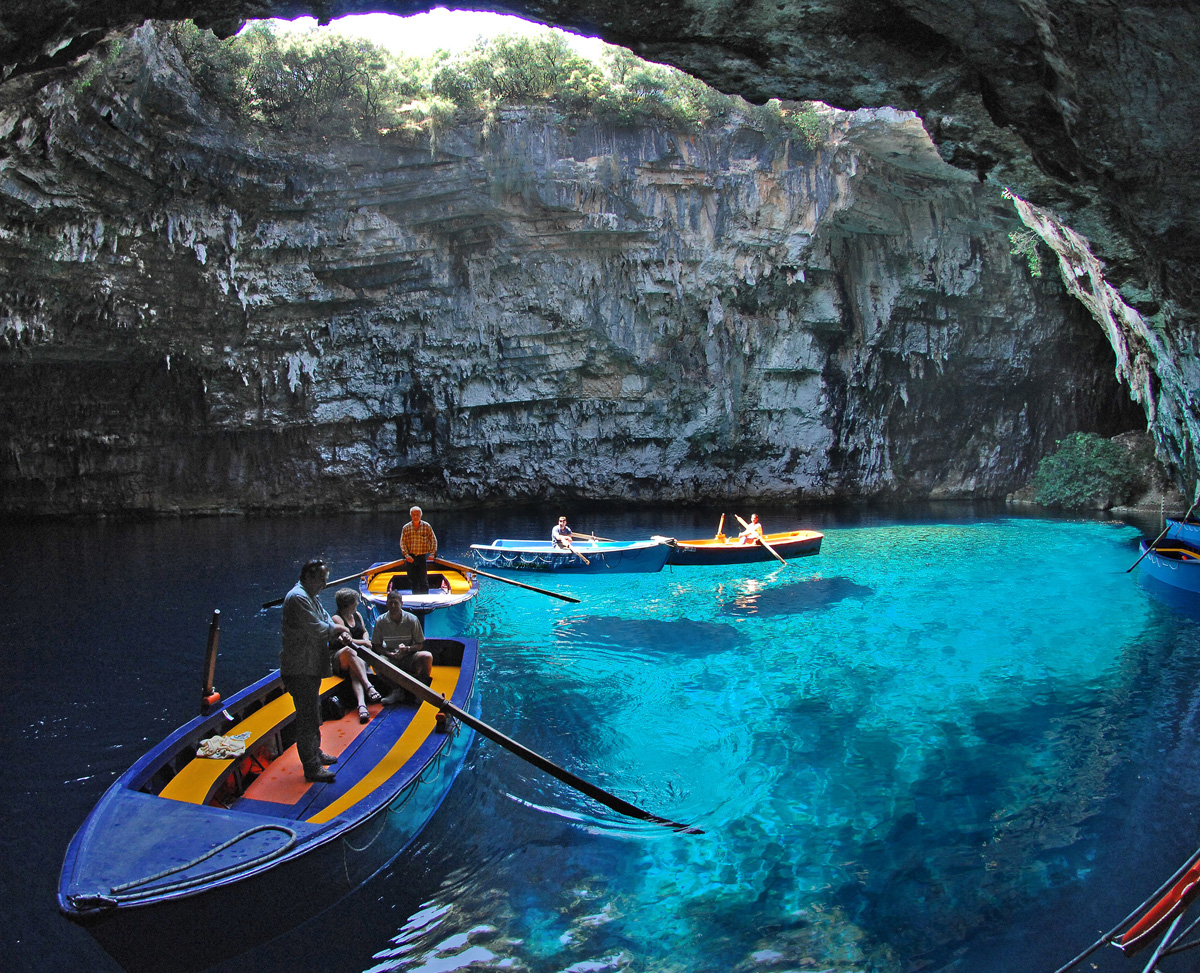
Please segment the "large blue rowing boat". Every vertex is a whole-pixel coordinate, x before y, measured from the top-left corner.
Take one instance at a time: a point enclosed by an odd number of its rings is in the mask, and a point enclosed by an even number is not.
[[[294,706],[276,671],[173,732],[117,779],[100,800],[70,843],[61,873],[57,902],[63,915],[84,926],[126,970],[187,972],[204,969],[276,937],[323,911],[372,876],[410,844],[442,802],[464,760],[474,732],[447,722],[429,702],[369,707],[373,718],[361,725],[356,713],[322,724],[322,749],[337,757],[335,783],[306,782],[294,745]],[[424,646],[434,653],[433,690],[464,711],[471,707],[478,648],[472,639],[429,639]],[[323,699],[337,694],[345,680],[331,676],[321,686]]]

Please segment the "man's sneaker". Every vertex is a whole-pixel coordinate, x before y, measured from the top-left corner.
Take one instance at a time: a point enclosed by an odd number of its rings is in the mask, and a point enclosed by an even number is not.
[[[337,763],[338,759],[336,756],[330,755],[321,750],[319,758],[322,765],[331,765]]]
[[[329,783],[335,781],[336,778],[334,773],[323,767],[312,773],[306,772],[304,776],[307,781],[314,782]]]

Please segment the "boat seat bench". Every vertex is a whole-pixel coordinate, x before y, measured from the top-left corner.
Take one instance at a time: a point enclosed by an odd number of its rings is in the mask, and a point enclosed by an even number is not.
[[[250,735],[245,741],[245,753],[237,757],[225,759],[194,758],[179,771],[159,792],[160,797],[195,804],[207,803],[226,773],[239,761],[251,756],[254,746],[294,716],[294,703],[290,694],[286,691],[225,731],[227,737],[249,731]],[[344,677],[332,676],[323,679],[320,688],[322,697],[344,682]]]

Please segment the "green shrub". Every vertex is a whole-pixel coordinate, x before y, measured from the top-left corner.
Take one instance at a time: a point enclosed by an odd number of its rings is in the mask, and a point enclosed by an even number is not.
[[[1041,459],[1033,479],[1035,499],[1043,505],[1069,507],[1107,507],[1127,501],[1141,483],[1142,475],[1128,451],[1120,445],[1093,433],[1075,432],[1059,442],[1057,451]]]
[[[262,21],[224,42],[186,22],[160,29],[165,39],[174,44],[206,99],[228,113],[280,130],[335,137],[424,136],[434,145],[438,132],[457,119],[484,120],[485,126],[501,105],[547,104],[573,117],[591,117],[624,127],[656,122],[680,131],[694,132],[736,116],[771,139],[790,138],[815,148],[828,136],[828,125],[811,104],[771,102],[757,107],[723,93],[676,69],[643,60],[624,48],[608,47],[600,64],[578,54],[558,31],[532,37],[507,35],[481,40],[455,55],[441,49],[427,58],[400,57],[373,44],[319,31],[279,33]]]
[[[1009,240],[1012,245],[1011,254],[1024,257],[1030,276],[1037,278],[1041,277],[1043,272],[1040,239],[1033,230],[1022,230],[1008,233]]]

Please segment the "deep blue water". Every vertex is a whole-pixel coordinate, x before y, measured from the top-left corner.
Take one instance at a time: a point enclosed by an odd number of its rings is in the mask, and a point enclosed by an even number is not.
[[[827,532],[821,555],[790,563],[566,579],[538,573],[526,580],[580,597],[578,606],[484,580],[473,631],[484,650],[479,686],[484,719],[565,767],[661,815],[698,824],[705,835],[685,837],[602,809],[484,740],[478,741],[443,809],[412,851],[329,913],[254,954],[256,970],[450,971],[466,967],[542,971],[1052,971],[1143,898],[1200,843],[1200,749],[1195,722],[1200,633],[1195,617],[1164,604],[1128,573],[1142,529],[1116,521],[1036,519],[950,506],[898,515],[760,510],[769,530],[808,525]],[[58,917],[53,895],[65,845],[105,787],[145,749],[195,712],[209,615],[223,611],[217,685],[227,695],[275,667],[279,616],[258,606],[290,588],[300,561],[321,553],[339,577],[394,554],[403,516],[7,525],[2,635],[8,679],[0,725],[9,792],[0,806],[0,969],[50,972],[117,969],[85,933]],[[611,537],[711,536],[719,511],[574,512],[573,525]],[[465,561],[470,542],[547,534],[552,518],[527,512],[458,515],[429,511],[445,555]],[[1095,968],[1124,970],[1131,963],[1109,949]]]

